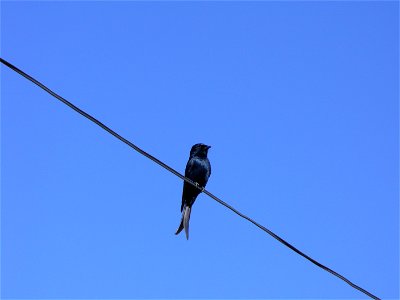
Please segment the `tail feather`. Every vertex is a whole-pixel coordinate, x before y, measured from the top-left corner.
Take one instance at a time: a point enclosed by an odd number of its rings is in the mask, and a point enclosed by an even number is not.
[[[178,235],[183,229],[184,228],[183,223],[183,218],[182,216],[180,224],[175,234],[176,235]]]
[[[187,206],[185,209],[183,220],[183,224],[185,229],[185,232],[187,240],[189,239],[189,223],[191,211],[191,207]]]
[[[182,213],[182,216],[180,224],[175,234],[177,235],[178,234],[184,229],[185,229],[186,238],[189,239],[189,224],[191,209],[191,207],[187,206],[185,206]]]

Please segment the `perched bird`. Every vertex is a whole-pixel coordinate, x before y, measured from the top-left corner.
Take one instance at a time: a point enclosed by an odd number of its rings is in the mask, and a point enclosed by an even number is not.
[[[209,161],[207,157],[208,151],[211,147],[204,144],[199,143],[192,146],[189,159],[186,166],[185,173],[185,177],[189,178],[200,186],[204,188],[206,185],[210,175],[211,175],[211,166]],[[180,224],[175,234],[179,234],[185,228],[186,238],[189,239],[189,222],[192,205],[193,205],[198,195],[202,191],[185,181],[183,186],[182,201],[181,208],[182,216]]]

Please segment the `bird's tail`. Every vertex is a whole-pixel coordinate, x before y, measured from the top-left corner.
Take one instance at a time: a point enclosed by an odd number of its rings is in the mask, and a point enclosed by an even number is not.
[[[190,218],[191,208],[190,206],[184,206],[184,207],[182,211],[182,216],[180,224],[175,234],[177,235],[178,234],[184,229],[185,229],[186,238],[189,239],[189,222]]]

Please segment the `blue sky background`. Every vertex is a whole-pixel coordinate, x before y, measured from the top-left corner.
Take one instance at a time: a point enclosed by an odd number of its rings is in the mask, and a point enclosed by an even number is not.
[[[209,155],[213,170],[207,189],[286,239],[300,249],[376,295],[385,298],[399,298],[399,136],[398,123],[399,73],[398,2],[104,2],[3,2],[1,6],[1,56],[27,72],[144,149],[183,173],[191,145],[198,142],[212,145]],[[199,196],[192,213],[190,240],[173,235],[180,221],[181,181],[100,129],[6,67],[1,67],[1,297],[9,298],[364,298],[363,294],[302,258],[255,227],[204,195]]]

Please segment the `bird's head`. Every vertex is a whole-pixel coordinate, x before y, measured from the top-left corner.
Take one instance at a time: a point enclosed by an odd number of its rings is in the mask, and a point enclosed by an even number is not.
[[[207,145],[200,143],[197,144],[193,145],[190,152],[190,157],[196,156],[201,157],[207,157],[209,147],[210,148],[212,147]]]

